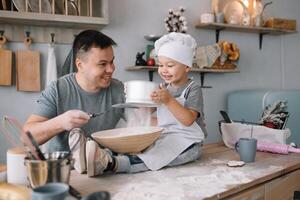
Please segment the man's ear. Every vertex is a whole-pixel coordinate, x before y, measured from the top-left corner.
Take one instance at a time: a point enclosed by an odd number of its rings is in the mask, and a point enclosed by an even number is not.
[[[82,60],[78,58],[75,59],[75,64],[77,68],[77,72],[78,70],[79,72],[82,67]]]

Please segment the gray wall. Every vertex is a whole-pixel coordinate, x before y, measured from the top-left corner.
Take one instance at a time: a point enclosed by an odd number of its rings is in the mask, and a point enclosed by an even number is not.
[[[241,73],[227,74],[207,74],[205,78],[205,84],[213,86],[213,89],[203,89],[205,105],[204,109],[209,133],[206,143],[217,142],[220,138],[217,123],[221,118],[219,114],[219,109],[226,109],[226,97],[229,92],[242,89],[255,89],[259,88],[278,89],[300,89],[299,79],[300,71],[299,61],[300,43],[300,33],[280,36],[265,36],[262,51],[258,47],[258,34],[230,32],[223,31],[221,35],[220,39],[225,39],[237,43],[241,52],[241,56],[238,65]],[[191,0],[187,1],[179,0],[109,0],[109,11],[110,23],[101,30],[109,35],[118,43],[118,47],[115,49],[117,70],[116,68],[115,77],[123,81],[135,79],[141,79],[148,80],[148,75],[144,72],[131,72],[125,71],[125,67],[134,65],[136,52],[145,50],[147,42],[143,37],[149,34],[162,34],[166,33],[164,26],[163,20],[166,16],[169,8],[177,8],[183,5],[186,9],[185,15],[188,21],[188,33],[195,37],[199,45],[206,45],[215,43],[215,35],[214,31],[193,28],[201,13],[210,12],[210,0]],[[39,93],[17,92],[15,87],[0,87],[0,119],[5,115],[13,116],[23,123],[32,111],[34,103]],[[299,28],[300,16],[300,0],[273,0],[273,4],[268,8],[267,12],[268,16],[273,16],[297,19]],[[47,44],[34,44],[32,48],[41,51],[42,61],[42,81],[44,79],[47,56]],[[71,45],[57,45],[56,51],[58,66],[62,65]],[[9,43],[8,48],[14,50],[23,48],[21,43]],[[195,80],[200,81],[199,74],[195,73],[191,73]],[[155,74],[154,81],[158,82],[162,80]]]

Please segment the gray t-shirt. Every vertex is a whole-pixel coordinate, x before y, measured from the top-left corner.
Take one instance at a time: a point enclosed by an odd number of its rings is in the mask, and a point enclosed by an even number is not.
[[[184,95],[185,99],[186,99],[184,107],[195,111],[199,113],[196,122],[201,128],[205,136],[206,137],[207,137],[207,133],[206,126],[204,121],[205,117],[204,119],[203,107],[204,107],[203,101],[203,97],[201,87],[198,83],[194,81],[188,89]],[[186,84],[179,88],[174,88],[170,85],[168,86],[168,90],[172,96],[176,98],[180,96],[183,91],[192,81],[192,79],[190,79]]]
[[[115,128],[120,118],[124,118],[124,109],[112,108],[113,104],[121,103],[125,102],[124,87],[123,83],[115,79],[113,79],[109,87],[101,89],[99,92],[91,93],[84,91],[78,84],[75,78],[75,72],[64,76],[50,84],[41,94],[37,102],[37,105],[34,114],[51,119],[69,110],[78,109],[88,113],[92,113],[103,112],[109,110],[109,112],[95,118],[91,118],[87,124],[81,127],[87,135],[98,131]],[[49,141],[46,146],[48,151],[56,151],[69,150],[68,141],[68,133],[66,130],[65,133],[59,134],[50,140]]]

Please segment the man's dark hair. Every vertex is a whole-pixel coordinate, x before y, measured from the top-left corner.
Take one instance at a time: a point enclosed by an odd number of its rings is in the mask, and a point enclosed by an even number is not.
[[[88,51],[92,48],[94,47],[104,49],[117,44],[116,43],[113,39],[112,39],[106,35],[96,30],[87,30],[80,32],[75,38],[73,44],[73,53],[74,59],[81,55],[77,55],[77,54],[84,53]]]

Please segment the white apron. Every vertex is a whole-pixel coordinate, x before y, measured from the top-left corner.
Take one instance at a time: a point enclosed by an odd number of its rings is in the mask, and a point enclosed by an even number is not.
[[[167,108],[165,105],[160,105],[157,109],[158,126],[164,128],[163,134],[155,143],[142,153],[137,155],[145,164],[150,170],[157,170],[167,165],[177,157],[186,149],[192,144],[202,142],[205,137],[203,132],[199,125],[195,122],[190,126],[186,126],[180,123]],[[183,106],[186,100],[184,96],[187,90],[193,82],[193,80],[184,90],[181,94],[176,100]]]

